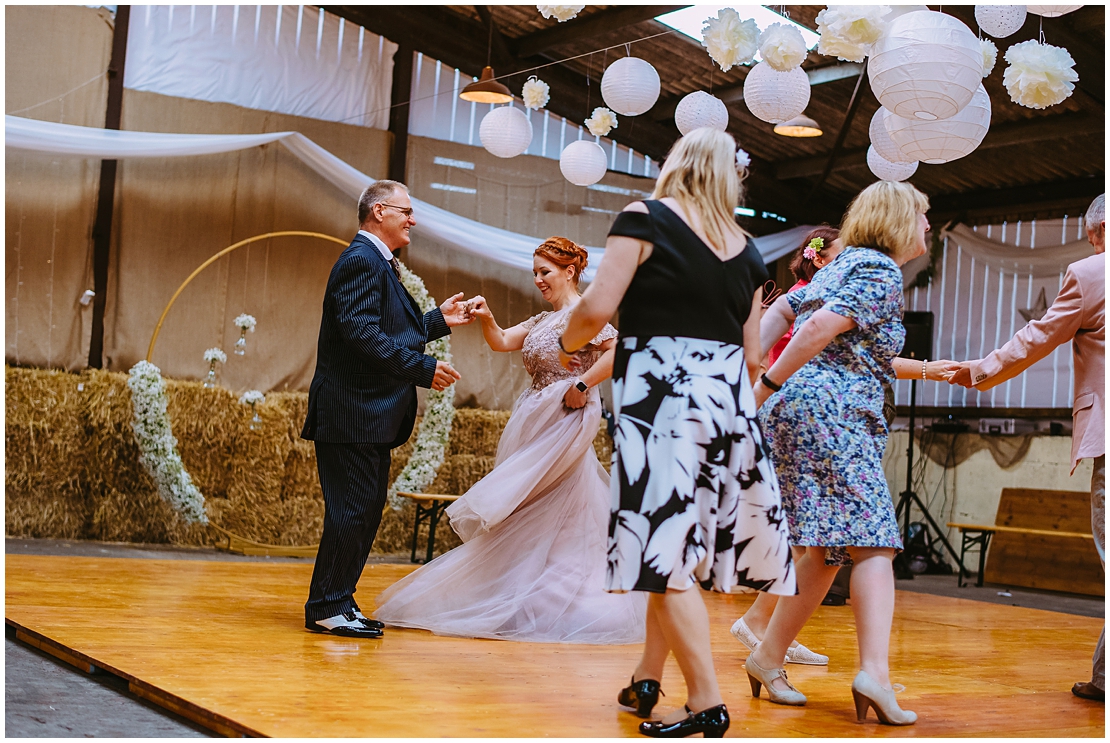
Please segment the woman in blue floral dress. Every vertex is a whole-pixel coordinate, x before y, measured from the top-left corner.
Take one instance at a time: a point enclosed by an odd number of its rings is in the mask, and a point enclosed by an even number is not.
[[[781,597],[762,642],[745,663],[755,696],[764,685],[774,703],[804,705],[806,698],[787,681],[781,665],[789,645],[824,597],[841,564],[854,564],[851,581],[852,605],[856,615],[861,667],[852,687],[860,720],[872,706],[883,723],[912,725],[917,715],[899,708],[889,681],[888,648],[894,601],[892,558],[902,546],[892,500],[881,464],[888,431],[883,416],[883,383],[895,379],[894,360],[904,342],[901,265],[925,252],[927,198],[908,183],[877,182],[855,197],[840,231],[845,250],[807,286],[779,299],[760,324],[764,345],[780,337],[792,321],[796,331],[787,347],[754,388],[757,403],[767,402],[759,412],[776,467],[793,544],[805,550],[797,565],[798,596]],[[919,376],[930,370],[922,363],[909,362]]]

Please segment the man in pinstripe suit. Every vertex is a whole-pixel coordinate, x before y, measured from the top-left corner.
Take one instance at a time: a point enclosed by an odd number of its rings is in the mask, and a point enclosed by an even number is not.
[[[423,353],[426,343],[451,333],[450,327],[473,321],[460,293],[424,315],[401,283],[397,263],[391,252],[410,243],[409,229],[416,224],[407,188],[397,181],[381,180],[366,188],[357,205],[360,230],[331,271],[324,299],[316,370],[310,387],[308,413],[301,437],[314,441],[325,506],[324,526],[306,605],[306,629],[350,637],[381,637],[383,624],[362,615],[352,597],[378,529],[386,499],[391,449],[402,445],[412,432],[417,410],[416,385],[441,391],[461,377],[450,365]]]

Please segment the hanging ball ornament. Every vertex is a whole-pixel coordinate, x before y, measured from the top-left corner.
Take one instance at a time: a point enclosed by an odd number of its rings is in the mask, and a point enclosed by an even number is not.
[[[881,180],[888,181],[904,181],[915,173],[918,168],[918,162],[892,162],[882,157],[873,145],[867,151],[867,164],[872,173]]]
[[[975,5],[974,12],[976,22],[984,33],[996,38],[1006,38],[1017,32],[1023,26],[1027,16],[1027,6],[1019,5]]]
[[[633,57],[626,57],[616,61],[606,69],[601,82],[601,92],[606,105],[618,114],[633,116],[639,115],[649,110],[656,102],[660,94],[660,79],[658,73],[651,64],[642,59]]]
[[[608,164],[604,149],[595,142],[587,140],[580,140],[571,143],[565,147],[560,156],[560,169],[565,178],[573,184],[581,186],[587,186],[597,183],[606,173]]]
[[[873,116],[869,126],[869,135],[871,145],[879,156],[885,160],[894,163],[914,162],[911,158],[904,156],[898,147],[891,139],[887,130],[885,119],[889,114],[885,108],[880,107]]]
[[[1084,6],[1081,5],[1027,5],[1026,8],[1029,13],[1049,18],[1058,17],[1072,12]]]
[[[971,100],[982,78],[983,56],[978,38],[960,21],[947,14],[931,11],[916,11],[899,16],[890,24],[887,34],[873,45],[868,66],[868,73],[873,91],[882,105],[894,114],[905,118],[926,121],[950,118],[963,109]]]
[[[479,136],[484,148],[496,157],[511,158],[520,155],[529,147],[533,134],[532,125],[523,111],[509,106],[502,106],[494,109],[485,115],[480,124]]]
[[[980,85],[976,90],[970,103],[956,115],[945,120],[929,121],[912,120],[888,113],[885,122],[890,138],[898,147],[904,158],[935,164],[946,163],[968,155],[978,147],[988,130],[991,118],[991,100],[984,87]]]
[[[805,111],[810,99],[810,85],[809,78],[799,66],[787,72],[777,71],[765,62],[761,62],[752,67],[744,82],[743,91],[744,101],[751,113],[761,120],[775,124],[781,123],[797,117]]]
[[[680,133],[684,136],[695,129],[705,127],[726,131],[729,121],[729,115],[725,104],[718,98],[703,91],[696,91],[687,95],[679,102],[675,111],[674,119]]]

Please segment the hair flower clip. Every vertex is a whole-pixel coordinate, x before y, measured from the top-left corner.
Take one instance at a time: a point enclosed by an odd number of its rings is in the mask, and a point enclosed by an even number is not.
[[[751,163],[751,159],[749,154],[743,149],[741,148],[737,150],[736,157],[736,164],[739,169],[745,169],[749,167]]]
[[[824,239],[818,236],[811,239],[804,249],[803,254],[804,258],[811,261],[815,260],[824,246]]]

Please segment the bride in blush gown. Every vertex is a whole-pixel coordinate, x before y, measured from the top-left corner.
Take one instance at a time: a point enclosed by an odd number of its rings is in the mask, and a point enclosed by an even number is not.
[[[592,445],[602,419],[597,385],[611,375],[617,330],[608,325],[593,339],[577,376],[558,363],[558,339],[579,296],[577,284],[588,258],[585,250],[566,238],[550,237],[534,253],[534,282],[552,309],[510,328],[500,329],[483,298],[474,298],[472,312],[480,319],[485,339],[494,351],[520,351],[533,383],[519,397],[499,443],[495,468],[446,510],[451,525],[465,543],[406,576],[379,596],[376,618],[390,626],[425,629],[440,635],[539,642],[598,644],[626,644],[643,642],[647,599],[640,593],[614,594],[604,591],[609,517],[609,477],[598,461]]]

